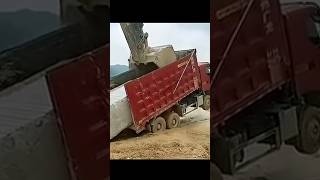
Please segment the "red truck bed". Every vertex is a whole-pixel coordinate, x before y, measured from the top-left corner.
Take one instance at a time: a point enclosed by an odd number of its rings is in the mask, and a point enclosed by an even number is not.
[[[126,83],[125,87],[134,123],[138,131],[142,131],[145,127],[146,123],[150,120],[156,117],[173,106],[179,101],[201,87],[201,81],[195,50],[193,52],[188,54],[175,62],[164,67],[151,72],[141,77]]]
[[[107,180],[109,173],[108,162],[108,158],[109,151],[107,141],[109,138],[109,131],[107,117],[109,111],[107,99],[108,99],[107,91],[108,87],[106,83],[109,79],[109,73],[105,70],[108,68],[109,46],[105,46],[101,48],[79,57],[73,59],[71,63],[68,63],[49,72],[47,76],[50,91],[57,116],[59,126],[63,135],[69,162],[69,166],[72,177],[72,180]]]
[[[289,79],[290,71],[290,66],[285,36],[285,32],[282,21],[282,16],[279,2],[271,0],[240,0],[236,1],[232,0],[216,1],[213,7],[212,17],[213,27],[211,31],[211,53],[213,60],[213,67],[214,73],[212,90],[213,94],[212,117],[214,121],[213,127],[239,112],[281,85]]]

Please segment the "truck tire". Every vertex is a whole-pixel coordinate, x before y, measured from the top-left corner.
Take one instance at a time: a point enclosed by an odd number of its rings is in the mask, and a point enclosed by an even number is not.
[[[166,122],[164,118],[159,116],[160,117],[155,118],[157,119],[152,120],[152,122],[150,124],[150,129],[152,133],[156,133],[156,132],[165,130],[166,128]]]
[[[171,112],[166,118],[166,125],[167,129],[170,129],[178,127],[178,126],[180,123],[180,117],[177,113],[173,112]]]
[[[313,154],[317,152],[320,148],[320,109],[315,107],[310,106],[306,108],[305,109],[299,123],[299,129],[300,131],[298,144],[295,146],[297,150],[301,153],[306,154]]]
[[[210,180],[223,180],[222,174],[218,167],[212,162],[210,162]]]
[[[210,108],[210,95],[205,95],[203,98],[203,105],[201,107],[205,110],[209,110]]]

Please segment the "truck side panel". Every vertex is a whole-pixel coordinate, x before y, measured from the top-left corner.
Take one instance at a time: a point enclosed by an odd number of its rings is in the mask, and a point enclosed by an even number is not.
[[[109,47],[104,47],[93,52],[77,58],[72,62],[56,69],[48,73],[47,78],[51,94],[58,120],[58,123],[61,129],[69,159],[69,166],[74,180],[106,180],[109,174],[108,169],[108,157],[109,151],[107,143],[109,132],[107,117],[109,109],[107,99],[108,99],[106,82],[109,80],[109,73],[106,72],[108,62],[109,52]]]
[[[212,117],[215,123],[212,127],[234,115],[271,91],[287,81],[290,74],[290,64],[279,2],[270,0],[253,0],[240,1],[226,0],[224,1],[215,1],[213,4],[213,11],[212,16],[213,28],[211,28],[211,53],[213,61],[213,70],[218,71],[211,74],[217,73],[213,80],[212,93],[213,91],[213,100]],[[216,70],[220,65],[221,69]],[[235,30],[239,27],[239,31]],[[233,34],[235,38],[232,40]]]
[[[188,55],[175,62],[164,67],[151,72],[141,77],[131,81],[125,84],[126,91],[129,102],[134,123],[138,131],[143,130],[145,126],[151,119],[156,117],[174,105],[179,101],[196,90],[200,88],[200,76],[196,57],[195,50],[194,53]]]
[[[319,58],[320,56],[319,43],[313,42],[310,36],[315,35],[315,30],[317,30],[316,23],[311,19],[312,8],[309,12],[304,9],[300,8],[300,10],[296,10],[286,11],[285,17],[288,37],[290,44],[290,53],[292,57],[293,66],[296,89],[298,94],[303,95],[312,92],[320,91],[320,83],[315,82],[315,77],[320,77],[320,62]]]

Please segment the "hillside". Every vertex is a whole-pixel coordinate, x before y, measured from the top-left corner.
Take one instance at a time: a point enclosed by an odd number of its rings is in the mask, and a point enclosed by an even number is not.
[[[0,12],[0,51],[13,47],[27,41],[51,31],[59,27],[59,16],[55,14],[48,12],[46,12],[29,10],[21,10],[14,12]]]
[[[110,65],[110,77],[112,77],[118,74],[120,74],[124,72],[129,70],[129,67],[125,65],[121,65],[117,64],[118,65]]]

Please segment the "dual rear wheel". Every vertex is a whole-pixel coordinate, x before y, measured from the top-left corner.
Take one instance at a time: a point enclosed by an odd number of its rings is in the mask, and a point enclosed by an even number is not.
[[[296,149],[300,152],[306,154],[313,154],[319,151],[320,147],[320,109],[316,107],[310,106],[305,108],[302,115],[299,123],[299,127],[300,131],[298,143],[296,145]]]
[[[170,129],[178,127],[180,123],[180,117],[177,113],[173,112],[170,112],[164,115],[164,117],[160,116],[159,116],[153,120],[151,122],[148,126],[148,130],[154,133],[157,132],[162,131],[166,129]]]
[[[210,110],[210,95],[205,95],[203,98],[203,105],[201,107],[205,110]]]

